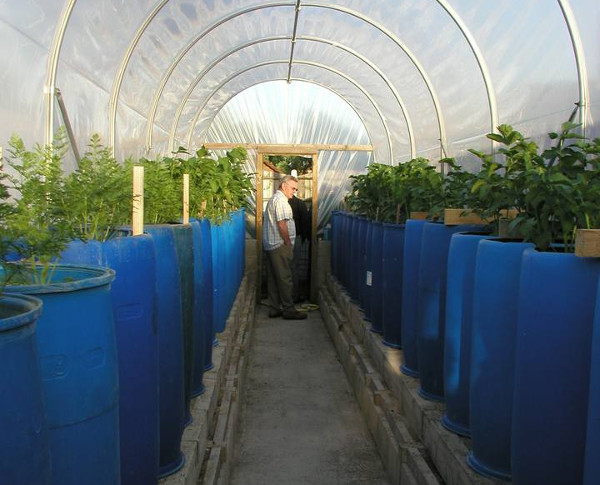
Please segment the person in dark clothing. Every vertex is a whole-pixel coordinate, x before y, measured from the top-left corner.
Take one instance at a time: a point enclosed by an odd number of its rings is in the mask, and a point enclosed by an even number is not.
[[[294,244],[294,256],[292,264],[293,298],[295,303],[304,301],[307,297],[307,285],[308,277],[306,269],[309,265],[306,257],[303,258],[303,249],[306,248],[306,243],[310,244],[311,232],[311,218],[307,207],[304,201],[295,195],[289,199],[289,203],[292,209],[296,232],[296,238]],[[305,271],[301,271],[304,265]],[[304,251],[307,255],[309,251]]]

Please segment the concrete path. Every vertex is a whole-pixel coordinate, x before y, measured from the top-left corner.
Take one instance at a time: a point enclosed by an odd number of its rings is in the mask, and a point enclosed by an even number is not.
[[[242,416],[242,425],[231,480],[231,485],[389,485],[381,462],[331,341],[318,311],[310,312],[308,320],[294,321],[268,318],[265,306],[258,306],[246,390],[246,400]]]

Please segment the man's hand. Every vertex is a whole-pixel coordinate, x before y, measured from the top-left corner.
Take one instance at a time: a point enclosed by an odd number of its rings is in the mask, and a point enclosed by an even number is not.
[[[289,234],[286,220],[282,220],[277,222],[279,232],[283,240],[285,245],[291,246],[291,240]]]

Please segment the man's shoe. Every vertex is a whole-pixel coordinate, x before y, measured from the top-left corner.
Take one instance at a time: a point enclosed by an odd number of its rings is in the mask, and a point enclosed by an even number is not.
[[[276,318],[282,316],[282,311],[280,310],[271,309],[268,314],[269,318]]]
[[[294,310],[296,311],[289,311],[283,312],[283,318],[287,320],[300,320],[305,319],[307,318],[307,314],[303,312],[298,311]]]

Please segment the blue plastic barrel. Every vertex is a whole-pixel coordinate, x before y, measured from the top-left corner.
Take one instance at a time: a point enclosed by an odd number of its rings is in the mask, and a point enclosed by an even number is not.
[[[446,409],[441,423],[448,429],[462,436],[470,436],[470,418],[469,403],[472,317],[476,256],[480,241],[490,236],[486,234],[466,233],[455,233],[451,239],[448,256],[444,351],[444,363],[443,372]]]
[[[448,252],[452,235],[458,232],[477,231],[483,226],[473,225],[462,225],[450,226],[439,223],[427,222],[423,229],[419,272],[418,293],[418,353],[420,381],[419,393],[423,398],[435,401],[442,401],[444,397],[443,374],[445,326],[446,286]]]
[[[203,219],[199,221],[201,231],[202,247],[202,264],[201,287],[202,301],[201,312],[204,348],[202,353],[203,357],[203,371],[207,371],[213,368],[212,358],[214,333],[213,328],[213,279],[211,226],[209,220]]]
[[[357,234],[357,229],[359,220],[359,216],[351,213],[349,216],[347,244],[348,244],[348,249],[346,257],[347,271],[347,283],[344,285],[346,290],[350,296],[352,302],[357,302],[357,297],[356,288],[358,284],[356,266],[352,263],[356,260],[357,254],[357,242],[356,238]]]
[[[175,246],[180,279],[180,301],[183,326],[184,364],[184,384],[185,426],[189,425],[192,421],[191,410],[191,391],[193,380],[194,345],[194,303],[195,299],[194,292],[195,288],[194,283],[194,261],[193,232],[191,224],[173,224],[173,228],[175,240]]]
[[[402,344],[401,335],[402,294],[403,278],[403,264],[405,224],[389,224],[385,223],[383,227],[382,258],[383,263],[382,268],[382,314],[383,344],[393,348],[401,348]]]
[[[356,276],[357,292],[358,297],[357,299],[358,303],[364,312],[365,304],[365,260],[364,256],[367,244],[368,220],[364,217],[359,217],[358,222],[358,235],[357,244],[358,248],[357,255],[353,263]]]
[[[158,332],[155,314],[156,256],[154,243],[151,236],[146,234],[133,237],[119,237],[103,242],[103,264],[115,270],[116,275],[111,292],[116,330],[119,370],[120,392],[120,427],[121,485],[150,485],[158,482],[159,456],[159,403],[158,380]]]
[[[177,259],[174,230],[173,225],[148,225],[144,228],[152,237],[156,250],[156,286],[155,290],[159,351],[159,435],[160,439],[159,468],[159,478],[175,473],[184,465],[184,456],[181,451],[181,441],[185,420],[184,379],[184,356],[183,323],[181,308],[181,283]]]
[[[340,211],[334,210],[331,214],[331,273],[335,278],[339,279],[339,259],[340,251],[339,247],[340,243],[339,227],[340,219]]]
[[[511,463],[514,484],[574,485],[582,483],[587,419],[592,334],[598,277],[600,273],[600,260],[593,258],[580,258],[570,254],[539,252],[529,248],[524,252],[520,282],[515,369],[515,386],[513,406]]]
[[[372,224],[371,243],[371,290],[370,294],[371,304],[371,331],[378,334],[383,334],[383,277],[382,273],[383,267],[382,263],[383,251],[383,223],[374,221]]]
[[[111,297],[115,323],[115,328],[119,367],[119,404],[121,485],[148,485],[158,482],[159,453],[158,364],[158,335],[154,311],[156,276],[156,257],[153,239],[148,235],[130,236],[130,231],[125,229],[116,232],[115,237],[103,243],[92,241],[85,243],[73,241],[61,255],[61,262],[96,264],[101,264],[114,270],[116,275],[112,285]]]
[[[43,399],[38,347],[36,340],[36,322],[42,311],[42,301],[31,296],[6,294],[0,297],[0,371],[0,393],[3,397],[0,404],[0,481],[13,485],[50,485],[50,461],[48,435]]]
[[[343,288],[347,288],[350,271],[348,264],[350,257],[350,242],[351,216],[348,212],[343,213],[343,218],[341,230],[341,248],[340,271],[340,282]]]
[[[476,259],[473,297],[472,342],[469,401],[470,410],[471,449],[467,458],[468,463],[476,472],[491,478],[510,480],[511,476],[510,460],[516,330],[518,313],[518,300],[522,255],[525,250],[534,247],[531,243],[500,239],[480,240]]]
[[[52,485],[102,485],[120,482],[119,457],[119,425],[117,356],[110,286],[116,273],[106,268],[64,265],[57,265],[53,273],[51,283],[7,286],[4,290],[11,293],[17,292],[38,297],[43,303],[43,314],[38,318],[37,335],[49,437]]]
[[[361,286],[362,290],[361,294],[362,302],[361,300],[365,320],[371,322],[371,317],[372,301],[371,297],[372,285],[372,272],[371,268],[372,250],[373,221],[366,219],[365,221],[366,225],[364,253],[360,258],[359,262],[361,273]]]
[[[589,398],[584,469],[584,478],[583,485],[593,485],[597,484],[600,473],[600,430],[600,287],[599,285],[596,301],[592,340],[592,349],[590,373]]]
[[[194,280],[194,289],[193,296],[194,300],[193,323],[193,347],[194,351],[193,356],[193,364],[191,390],[191,397],[196,397],[200,395],[204,392],[203,375],[204,373],[206,344],[205,339],[209,338],[205,329],[206,325],[204,317],[203,306],[208,298],[213,296],[205,293],[205,287],[204,250],[204,246],[205,242],[203,237],[201,225],[199,221],[194,219],[190,219],[193,235]]]
[[[225,329],[226,319],[225,310],[226,292],[225,283],[226,279],[225,270],[225,251],[224,232],[223,225],[211,224],[212,251],[213,257],[213,329],[214,333],[221,333]]]
[[[403,363],[400,370],[406,375],[413,377],[419,377],[418,358],[418,309],[417,305],[418,297],[418,285],[422,235],[426,221],[408,219],[405,226],[405,238],[403,260],[402,304],[401,315],[401,337],[403,349]]]

